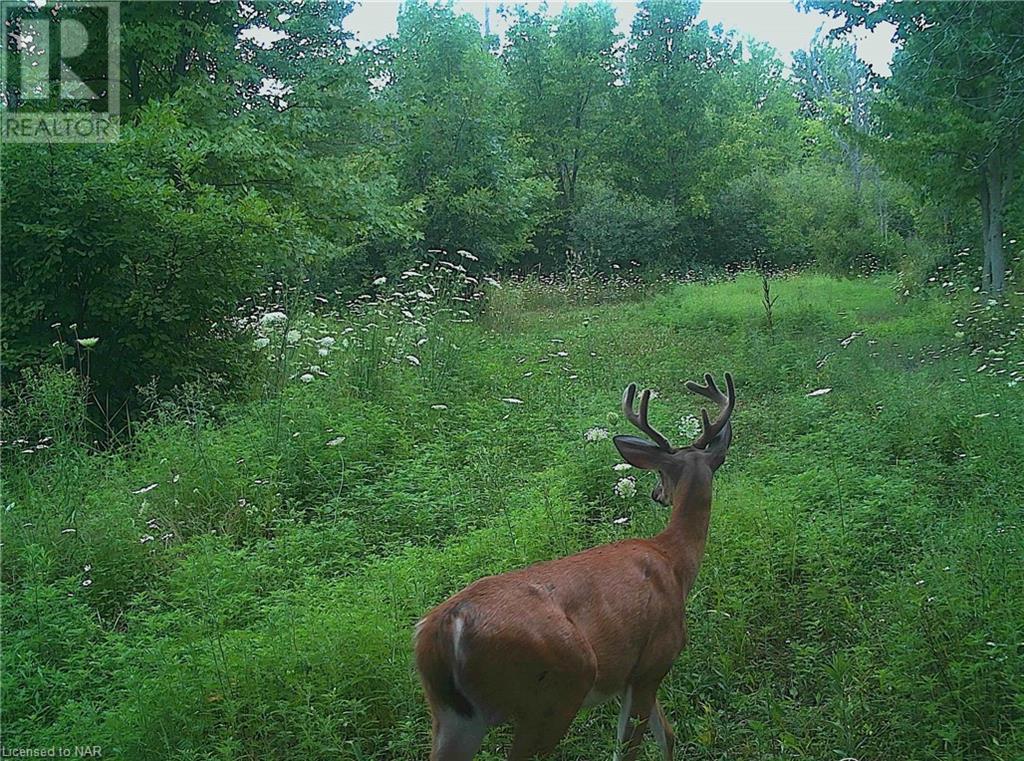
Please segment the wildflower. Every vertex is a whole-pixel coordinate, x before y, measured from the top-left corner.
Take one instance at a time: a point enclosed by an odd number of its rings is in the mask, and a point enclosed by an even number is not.
[[[413,365],[418,367],[422,364],[419,359],[414,355],[409,354],[405,357],[408,362]]]
[[[863,333],[858,331],[854,331],[851,335],[844,339],[840,340],[840,345],[845,348],[846,347],[863,334]]]
[[[273,311],[264,314],[259,321],[262,326],[268,326],[287,321],[287,316],[284,312],[278,311]]]
[[[374,280],[372,283],[373,286],[379,286],[384,285],[387,281],[387,277],[381,276]]]
[[[154,540],[153,536],[149,534],[144,534],[140,539],[140,544],[145,544]]]
[[[254,340],[254,345],[256,349],[263,349],[269,346],[270,342],[270,339],[266,337],[259,337]]]
[[[628,463],[619,463],[613,466],[613,470],[621,472],[627,470],[631,469],[633,467]]]
[[[471,261],[479,261],[478,257],[467,251],[463,250],[459,250],[458,253],[461,257],[465,258]]]
[[[614,487],[615,494],[621,498],[630,498],[636,495],[636,483],[634,478],[630,477],[626,477],[619,480]]]
[[[317,344],[322,347],[329,348],[335,344],[335,339],[330,336],[325,336],[317,340]]]
[[[98,343],[99,339],[98,337],[92,337],[86,338],[77,339],[77,343],[84,348],[89,349],[94,347]]]
[[[346,437],[344,436],[340,436],[326,442],[325,446],[334,447],[339,445],[345,441]]]
[[[329,352],[328,348],[320,347],[317,352],[320,357],[324,357],[328,356]]]
[[[299,378],[300,381],[304,383],[311,383],[314,379],[314,375],[310,373],[303,373]]]
[[[91,586],[93,582],[92,581],[91,579],[86,579],[82,581],[82,586],[85,587]]]
[[[626,517],[619,517],[621,518],[614,519],[613,522],[616,525],[622,525],[628,522],[630,518]]]
[[[298,342],[301,337],[301,333],[295,329],[290,329],[286,334],[285,338],[288,344],[294,344]]]
[[[701,433],[702,427],[701,421],[693,415],[685,415],[680,419],[678,427],[681,436],[685,438],[695,438]]]
[[[596,442],[609,438],[609,433],[606,429],[595,427],[588,430],[584,433],[584,437],[587,442]]]

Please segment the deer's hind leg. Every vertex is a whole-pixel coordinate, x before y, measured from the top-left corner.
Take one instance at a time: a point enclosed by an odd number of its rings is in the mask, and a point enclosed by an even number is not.
[[[580,709],[589,690],[588,686],[580,687],[578,682],[576,685],[566,685],[565,689],[545,690],[544,695],[539,695],[535,705],[515,719],[514,739],[508,757],[508,761],[521,761],[546,756],[554,750],[567,732],[574,718]]]
[[[441,708],[434,714],[433,727],[433,740],[430,761],[470,761],[478,751],[488,728],[480,717],[465,717],[449,709]]]
[[[618,749],[615,755],[616,761],[634,761],[639,753],[644,736],[652,720],[652,714],[657,708],[656,695],[658,683],[652,685],[642,684],[629,685],[623,694],[618,726]]]

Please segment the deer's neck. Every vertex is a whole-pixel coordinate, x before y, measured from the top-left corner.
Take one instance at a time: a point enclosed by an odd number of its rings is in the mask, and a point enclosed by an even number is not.
[[[663,548],[667,556],[672,559],[675,574],[686,598],[694,583],[704,556],[710,522],[711,504],[711,480],[691,479],[677,486],[671,517],[664,531],[655,537],[655,541]]]

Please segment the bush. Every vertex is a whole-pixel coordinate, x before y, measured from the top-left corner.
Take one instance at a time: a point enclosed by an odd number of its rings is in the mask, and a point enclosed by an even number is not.
[[[708,249],[702,252],[703,257],[718,263],[737,263],[757,259],[778,268],[815,264],[830,273],[844,275],[868,273],[895,265],[905,249],[905,242],[900,232],[905,225],[902,202],[888,205],[894,221],[887,232],[882,231],[878,216],[879,196],[888,204],[890,196],[897,197],[896,190],[883,183],[875,187],[864,183],[859,197],[847,169],[809,164],[776,175],[754,174],[730,183],[715,199],[708,221]]]
[[[120,143],[109,145],[13,145],[5,152],[3,208],[4,367],[16,371],[57,357],[52,348],[70,355],[83,348],[82,339],[97,339],[83,368],[101,398],[124,399],[137,386],[156,376],[165,388],[185,380],[238,370],[242,358],[231,341],[236,332],[232,317],[239,302],[256,288],[285,234],[269,204],[255,193],[221,193],[203,174],[212,147],[204,130],[186,126],[182,112],[172,104],[147,107],[138,126],[124,129]]]
[[[593,184],[583,189],[580,204],[571,217],[571,242],[591,266],[607,271],[616,263],[636,262],[654,269],[668,269],[676,265],[681,251],[679,236],[679,213],[670,201],[655,201],[641,195],[621,192],[605,184]]]

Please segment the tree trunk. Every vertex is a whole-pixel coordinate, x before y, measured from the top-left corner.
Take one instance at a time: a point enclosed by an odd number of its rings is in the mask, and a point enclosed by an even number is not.
[[[982,166],[980,197],[982,216],[983,267],[982,286],[987,293],[1000,294],[1005,288],[1005,258],[1003,248],[1003,217],[1008,185],[1000,156],[994,155]]]

